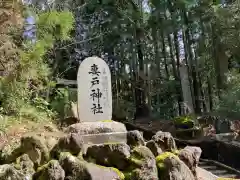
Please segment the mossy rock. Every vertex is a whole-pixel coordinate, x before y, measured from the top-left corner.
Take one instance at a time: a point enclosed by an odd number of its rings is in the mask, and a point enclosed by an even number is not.
[[[59,161],[65,172],[65,178],[73,180],[98,179],[100,175],[102,179],[106,180],[110,180],[117,179],[124,180],[125,178],[123,173],[117,169],[115,168],[102,166],[87,162],[87,161],[80,160],[76,157],[67,152],[65,152],[60,154],[60,158]]]
[[[116,168],[112,167],[107,167],[99,165],[96,165],[101,168],[106,169],[106,168],[111,170],[115,172],[118,176],[120,179],[121,180],[125,180],[125,176],[123,172],[122,172]]]
[[[80,154],[83,149],[83,140],[81,135],[76,133],[70,133],[60,138],[57,143],[52,149],[50,153],[51,157],[54,159],[58,159],[61,152],[69,152],[74,155],[77,156]]]
[[[174,154],[170,152],[166,152],[156,157],[156,162],[158,169],[158,176],[159,180],[174,180],[178,179],[191,180],[195,179],[194,175],[193,174],[186,164],[182,161],[181,161],[179,157]]]
[[[21,170],[25,175],[29,175],[31,176],[34,172],[35,174],[34,168],[34,164],[31,160],[27,154],[23,154],[23,155],[17,158],[15,164],[13,164],[14,166],[17,170]]]
[[[186,115],[188,116],[179,116],[174,119],[174,123],[176,128],[183,129],[189,129],[193,128],[195,124],[195,120],[196,118],[190,115]]]
[[[17,158],[24,154],[27,154],[33,163],[37,166],[41,165],[49,161],[49,151],[46,145],[45,146],[45,141],[42,137],[28,134],[29,135],[26,135],[21,138],[21,142],[20,146],[15,149],[10,153],[4,156],[4,163],[11,163],[15,162]]]
[[[113,120],[103,120],[100,122],[113,122]]]
[[[33,180],[45,180],[49,179],[64,180],[65,176],[65,173],[63,169],[60,165],[58,161],[56,160],[51,160],[46,164],[38,168],[37,171],[33,176]]]
[[[176,149],[172,150],[172,153],[178,156],[180,152],[181,148],[180,150]]]
[[[136,147],[132,150],[130,158],[131,166],[137,168],[138,168],[142,167],[145,162],[149,159],[154,159],[154,156],[150,149],[144,146],[140,146]]]
[[[17,170],[13,165],[7,164],[3,164],[5,165],[0,165],[0,179],[3,180],[26,180],[27,176],[20,170]]]
[[[123,143],[118,143],[120,144],[107,144],[95,145],[88,147],[86,154],[84,155],[84,159],[86,159],[88,161],[96,163],[100,165],[119,168],[117,169],[121,170],[125,170],[125,169],[128,165],[128,160],[130,156],[130,148],[127,144]]]
[[[162,153],[162,154],[157,156],[156,159],[157,167],[161,170],[163,170],[165,166],[164,165],[164,160],[169,157],[174,157],[178,159],[179,159],[178,156],[177,157],[174,153],[170,152],[166,152]]]
[[[126,179],[133,180],[158,180],[158,170],[157,170],[155,158],[153,154],[150,149],[145,146],[137,146],[132,150],[130,158],[130,166],[128,170],[128,171],[125,172],[125,175]]]

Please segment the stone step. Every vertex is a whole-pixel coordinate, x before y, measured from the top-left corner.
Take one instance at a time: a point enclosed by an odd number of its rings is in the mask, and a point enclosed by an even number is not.
[[[215,175],[219,177],[228,178],[239,178],[239,176],[240,175],[236,174],[230,170],[219,165],[208,162],[200,161],[199,163],[199,167],[201,167],[201,168],[206,170],[206,171],[210,172]]]

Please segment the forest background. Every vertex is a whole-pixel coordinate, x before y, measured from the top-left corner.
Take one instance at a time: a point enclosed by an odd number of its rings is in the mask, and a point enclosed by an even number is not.
[[[113,117],[130,119],[134,117],[148,115],[157,119],[168,119],[185,114],[186,106],[192,114],[214,113],[234,120],[238,119],[240,112],[240,76],[239,72],[240,58],[239,54],[240,44],[240,0],[216,1],[204,0],[79,0],[56,0],[52,1],[40,0],[25,2],[14,0],[1,0],[0,5],[0,60],[2,76],[0,82],[1,122],[9,122],[25,118],[36,121],[57,117],[63,118],[70,107],[70,101],[76,101],[76,92],[69,88],[56,88],[58,78],[76,80],[78,67],[82,60],[90,56],[98,56],[106,60],[111,70],[113,94]],[[180,75],[182,67],[186,70],[184,76]]]

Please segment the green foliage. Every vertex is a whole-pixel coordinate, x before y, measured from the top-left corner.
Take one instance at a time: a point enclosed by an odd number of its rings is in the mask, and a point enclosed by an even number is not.
[[[56,90],[56,96],[55,94],[54,98],[51,102],[51,109],[56,112],[57,112],[58,116],[62,118],[64,118],[67,112],[70,108],[70,104],[69,93],[68,89],[64,88],[60,88]]]
[[[123,118],[132,119],[134,116],[135,108],[133,103],[125,100],[121,97],[117,97],[113,99],[113,113],[117,118],[121,118],[125,119]]]
[[[164,163],[163,165],[165,159],[169,157],[176,157],[176,155],[170,152],[166,152],[162,153],[162,154],[157,156],[156,159],[156,163],[157,163],[159,168],[160,168],[164,167]]]
[[[240,96],[240,74],[236,72],[230,72],[227,77],[228,79],[227,84],[227,88],[223,91],[222,92],[220,100],[216,100],[215,112],[220,115],[223,116],[230,118],[237,119],[240,117],[240,100],[239,102]]]
[[[177,127],[182,128],[193,128],[195,124],[196,117],[193,115],[186,115],[184,116],[179,116],[175,118],[174,119],[174,123]]]
[[[46,100],[46,96],[45,96],[47,89],[50,85],[48,85],[52,83],[49,79],[50,72],[49,63],[45,57],[46,53],[51,49],[56,41],[64,41],[70,39],[70,32],[73,26],[74,20],[72,13],[65,11],[60,12],[54,11],[50,11],[46,12],[41,12],[34,15],[36,19],[37,35],[37,39],[35,43],[23,42],[23,46],[19,47],[19,60],[16,65],[13,71],[6,76],[1,79],[0,84],[0,99],[2,103],[3,113],[12,115],[16,115],[30,118],[31,119],[35,119],[48,118],[46,117],[53,114],[48,109],[49,104]],[[19,36],[21,36],[21,32],[19,32]]]

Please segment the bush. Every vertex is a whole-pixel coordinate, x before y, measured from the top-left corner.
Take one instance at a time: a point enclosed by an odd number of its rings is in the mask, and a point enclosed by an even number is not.
[[[186,115],[184,116],[179,116],[174,119],[174,123],[177,128],[186,129],[192,128],[196,125],[195,124],[196,117],[192,115]]]
[[[221,116],[226,117],[233,119],[238,119],[240,116],[240,74],[237,72],[232,72],[227,75],[227,82],[226,87],[227,87],[221,94],[221,98],[218,100],[216,100],[216,105],[214,111]]]
[[[54,98],[50,104],[52,110],[57,113],[59,118],[65,118],[70,111],[71,106],[70,95],[69,90],[66,88],[58,88],[56,91],[56,95],[55,93]]]

